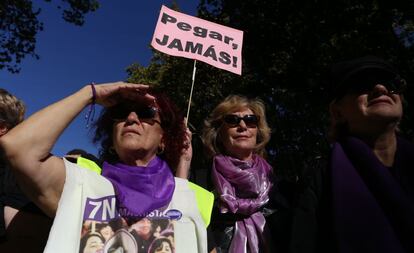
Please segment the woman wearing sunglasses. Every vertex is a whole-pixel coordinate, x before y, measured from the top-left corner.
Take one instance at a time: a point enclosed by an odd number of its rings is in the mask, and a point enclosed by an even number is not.
[[[264,158],[266,145],[270,138],[270,130],[266,121],[264,104],[259,99],[249,99],[243,96],[231,95],[219,104],[212,112],[205,122],[202,139],[208,154],[212,159],[212,169],[211,173],[216,195],[216,211],[213,211],[212,224],[212,229],[216,242],[217,252],[245,253],[250,252],[267,252],[268,243],[265,239],[265,218],[262,212],[264,207],[269,201],[269,192],[272,186],[271,180],[272,168]]]
[[[45,252],[80,252],[79,245],[83,233],[97,233],[97,225],[114,224],[122,224],[113,230],[130,231],[128,221],[143,218],[153,219],[156,224],[158,219],[167,220],[172,224],[171,229],[176,232],[174,236],[176,252],[207,252],[207,244],[205,224],[197,208],[195,194],[189,187],[187,180],[174,178],[171,169],[179,166],[184,143],[187,138],[183,118],[171,101],[161,93],[151,89],[146,85],[118,82],[98,85],[88,85],[72,95],[36,113],[17,127],[1,140],[1,144],[14,168],[22,187],[31,199],[48,215],[55,218],[49,237]],[[90,104],[92,111],[95,103],[105,107],[96,123],[95,141],[101,144],[100,157],[104,162],[101,175],[94,171],[81,168],[75,164],[50,154],[52,147],[64,130],[81,111]],[[139,249],[143,246],[136,244]]]
[[[295,210],[292,243],[296,247],[290,252],[400,252],[414,252],[414,241],[411,237],[414,233],[414,145],[399,135],[398,126],[403,116],[403,93],[406,83],[399,75],[396,69],[382,59],[372,56],[368,56],[334,64],[331,82],[334,91],[330,105],[332,149],[329,155],[329,160],[321,162],[301,183],[303,187]]]

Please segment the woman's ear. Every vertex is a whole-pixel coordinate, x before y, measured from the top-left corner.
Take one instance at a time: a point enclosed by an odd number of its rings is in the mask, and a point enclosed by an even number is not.
[[[164,152],[165,148],[165,142],[164,137],[162,137],[161,141],[158,147],[157,154],[162,154]]]
[[[344,118],[341,110],[339,106],[336,101],[332,101],[329,106],[329,110],[331,118],[331,120],[335,123],[342,123],[344,122]]]
[[[6,134],[8,131],[9,130],[7,126],[5,125],[7,124],[1,123],[0,124],[0,137]]]

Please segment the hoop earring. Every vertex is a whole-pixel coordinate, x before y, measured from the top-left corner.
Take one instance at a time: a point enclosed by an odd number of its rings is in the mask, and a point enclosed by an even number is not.
[[[159,146],[157,150],[157,155],[160,155],[164,153],[165,147],[163,146]]]

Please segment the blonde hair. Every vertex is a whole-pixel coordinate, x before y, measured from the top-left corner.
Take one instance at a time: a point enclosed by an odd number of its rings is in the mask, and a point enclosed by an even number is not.
[[[218,154],[224,154],[226,153],[220,139],[219,133],[223,124],[223,117],[227,115],[243,108],[249,108],[255,115],[259,116],[257,139],[257,144],[253,152],[263,157],[266,155],[265,145],[269,142],[271,131],[266,121],[265,108],[263,101],[259,99],[250,99],[244,96],[238,95],[230,95],[217,105],[206,120],[204,122],[204,126],[202,136],[202,140],[208,156],[211,157]]]
[[[23,121],[25,112],[25,106],[23,102],[13,95],[8,92],[7,90],[0,88],[0,121],[5,123],[8,129],[11,129],[22,121]]]

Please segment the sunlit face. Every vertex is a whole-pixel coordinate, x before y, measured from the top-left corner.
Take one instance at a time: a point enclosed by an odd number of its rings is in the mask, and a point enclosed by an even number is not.
[[[91,236],[87,241],[85,247],[83,251],[83,253],[95,253],[100,252],[103,248],[104,244],[101,239],[97,236]]]
[[[397,123],[401,118],[403,113],[401,97],[399,94],[390,94],[385,86],[377,83],[371,91],[358,94],[347,94],[339,101],[337,109],[340,121],[347,123],[351,133],[364,133],[377,126],[393,124]]]
[[[121,121],[115,121],[113,133],[113,142],[115,151],[123,162],[125,162],[130,154],[140,154],[147,157],[155,156],[156,153],[162,142],[163,130],[158,122],[160,122],[159,114],[157,112],[154,118],[157,122],[141,121],[136,112],[130,112],[127,117],[127,118]]]
[[[171,253],[172,251],[172,250],[169,243],[165,241],[163,241],[160,247],[155,250],[155,253]]]
[[[252,156],[254,150],[256,146],[258,129],[257,127],[247,126],[243,119],[236,125],[230,125],[224,122],[220,132],[220,139],[222,143],[227,154],[236,158],[243,160],[250,160]],[[252,110],[246,107],[231,113],[240,117],[244,117],[246,115],[250,115],[254,114]]]

